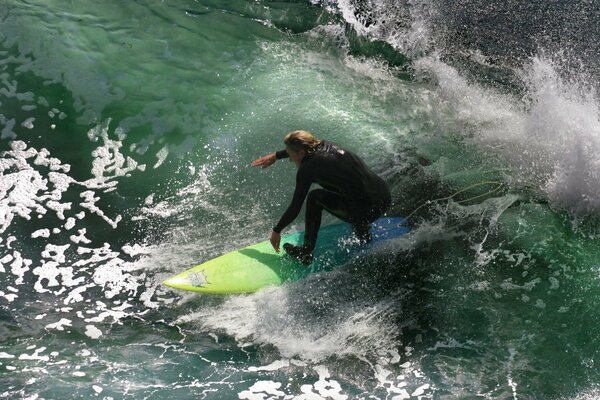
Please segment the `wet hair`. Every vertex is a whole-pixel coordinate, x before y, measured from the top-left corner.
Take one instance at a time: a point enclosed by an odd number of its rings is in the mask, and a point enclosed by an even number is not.
[[[285,145],[289,147],[296,152],[300,150],[305,150],[307,154],[312,154],[321,143],[321,141],[316,139],[313,135],[306,131],[302,130],[297,130],[288,133],[285,137],[284,140]]]

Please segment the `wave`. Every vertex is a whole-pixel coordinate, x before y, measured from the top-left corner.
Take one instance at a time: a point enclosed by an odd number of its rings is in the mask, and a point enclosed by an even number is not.
[[[595,87],[597,83],[589,72],[598,60],[588,58],[588,68],[577,67],[576,61],[583,59],[583,54],[577,52],[577,43],[563,41],[551,47],[542,40],[526,41],[520,32],[506,33],[507,37],[496,46],[484,45],[472,36],[476,31],[491,37],[503,29],[478,18],[487,13],[504,18],[500,8],[486,11],[468,8],[466,4],[458,3],[451,6],[454,16],[447,10],[441,13],[442,1],[393,2],[350,1],[337,2],[337,10],[356,33],[375,41],[383,41],[409,56],[415,81],[431,86],[438,98],[437,106],[448,120],[443,127],[461,132],[466,140],[476,144],[485,157],[502,160],[511,170],[508,181],[518,187],[531,187],[555,207],[580,215],[598,214],[600,210],[600,190],[596,184],[600,173],[600,109]],[[524,24],[532,35],[538,37],[540,27],[535,23]],[[539,11],[533,6],[526,8],[527,14],[518,17],[522,21]],[[466,30],[457,36],[457,22],[462,16]],[[582,18],[590,12],[587,7],[577,11]],[[508,55],[504,42],[512,43],[513,51]],[[554,15],[562,10],[549,7]],[[569,38],[576,34],[568,31]]]

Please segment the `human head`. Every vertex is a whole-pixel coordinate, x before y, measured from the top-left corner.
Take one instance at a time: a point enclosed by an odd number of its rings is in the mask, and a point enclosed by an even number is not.
[[[285,146],[297,152],[303,149],[308,155],[315,151],[317,147],[321,142],[308,132],[303,130],[297,130],[288,133],[284,139]]]

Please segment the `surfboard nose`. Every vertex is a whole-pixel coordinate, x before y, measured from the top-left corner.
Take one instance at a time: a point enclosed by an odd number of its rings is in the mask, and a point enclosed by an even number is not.
[[[187,290],[188,287],[193,286],[192,282],[191,281],[186,275],[187,274],[180,274],[173,276],[163,281],[162,284],[172,288],[178,289],[182,289]]]

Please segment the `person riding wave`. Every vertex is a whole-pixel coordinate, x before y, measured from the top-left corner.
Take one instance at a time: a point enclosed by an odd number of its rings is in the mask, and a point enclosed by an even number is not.
[[[352,152],[328,141],[318,140],[310,133],[302,130],[296,130],[287,134],[284,139],[285,149],[265,155],[253,162],[251,166],[265,168],[272,165],[279,159],[288,158],[298,166],[295,190],[290,204],[271,233],[270,241],[276,252],[280,253],[281,231],[297,217],[306,199],[306,209],[304,242],[301,247],[286,242],[283,247],[286,253],[293,258],[307,265],[312,262],[323,210],[352,225],[355,236],[363,244],[370,242],[369,224],[385,213],[391,203],[391,195],[387,182],[370,170],[362,160]],[[322,188],[310,190],[312,183],[318,183]]]

